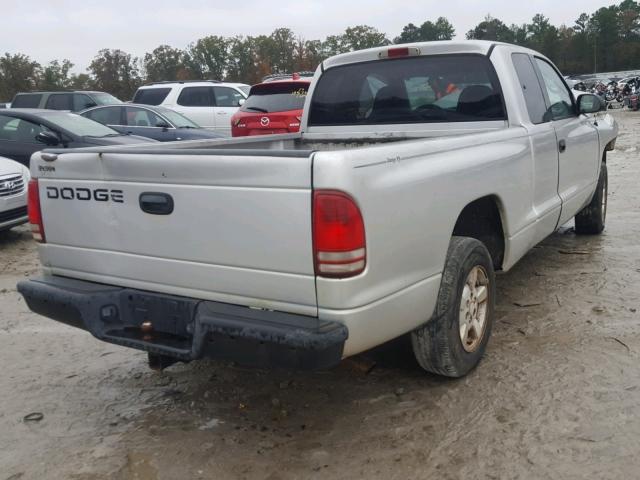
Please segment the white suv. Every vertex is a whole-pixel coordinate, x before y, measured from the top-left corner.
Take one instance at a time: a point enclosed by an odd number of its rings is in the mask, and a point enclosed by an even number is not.
[[[4,157],[0,157],[0,231],[8,230],[13,227],[27,222],[27,185],[30,179],[29,169],[19,163]]]
[[[204,128],[211,129],[223,134],[230,135],[231,131],[230,119],[247,97],[251,86],[239,83],[226,83],[210,80],[205,81],[192,81],[158,82],[140,87],[136,92],[132,103],[152,105],[161,105],[179,112]]]

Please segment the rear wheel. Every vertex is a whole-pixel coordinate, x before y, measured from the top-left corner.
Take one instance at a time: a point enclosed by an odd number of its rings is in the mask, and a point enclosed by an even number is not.
[[[494,313],[495,295],[495,277],[491,257],[483,243],[475,239],[466,237],[452,237],[442,277],[435,313],[431,320],[411,334],[413,351],[419,364],[427,371],[449,377],[462,377],[478,364],[485,350],[491,331]]]
[[[607,210],[608,178],[606,163],[602,161],[600,174],[595,193],[590,203],[581,211],[575,217],[575,232],[578,234],[599,234],[604,230]]]

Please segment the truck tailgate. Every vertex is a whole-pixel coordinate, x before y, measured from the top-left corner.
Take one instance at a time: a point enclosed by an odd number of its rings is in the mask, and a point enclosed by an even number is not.
[[[311,152],[255,152],[250,155],[230,152],[160,151],[151,153],[87,152],[78,151],[59,154],[57,160],[46,163],[37,153],[32,161],[32,171],[39,179],[39,189],[46,241],[41,247],[42,262],[54,274],[153,291],[310,315],[317,314],[312,248],[311,207]],[[152,202],[151,209],[160,206],[160,212],[146,213],[141,196],[146,193],[153,200],[171,199],[173,211]]]

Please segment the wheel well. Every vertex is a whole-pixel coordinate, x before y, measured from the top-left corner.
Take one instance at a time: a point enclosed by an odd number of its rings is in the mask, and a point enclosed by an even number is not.
[[[459,215],[453,231],[453,235],[458,236],[464,236],[474,238],[484,243],[491,256],[495,270],[501,270],[503,261],[505,246],[503,226],[497,199],[492,196],[487,196],[476,200],[466,206]]]

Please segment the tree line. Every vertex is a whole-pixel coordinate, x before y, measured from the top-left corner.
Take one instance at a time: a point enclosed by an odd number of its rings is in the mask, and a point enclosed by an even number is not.
[[[137,87],[148,82],[168,80],[214,79],[254,84],[267,74],[314,70],[322,60],[336,54],[371,47],[421,41],[451,40],[456,34],[454,26],[443,16],[433,21],[428,20],[419,25],[411,23],[405,26],[397,37],[391,38],[372,26],[362,25],[347,28],[342,34],[329,36],[322,40],[308,40],[287,28],[278,28],[269,35],[227,37],[212,35],[201,38],[182,49],[163,44],[139,58],[118,49],[103,49],[97,53],[85,73],[72,73],[73,65],[68,59],[58,60],[42,65],[21,53],[6,53],[0,59],[0,100],[9,102],[16,92],[33,90],[94,89],[108,92],[122,99],[130,99]],[[581,13],[572,26],[555,26],[542,14],[535,15],[529,23],[507,25],[499,19],[488,16],[466,34],[466,38],[500,41],[526,46],[545,54],[565,73],[582,73],[640,68],[640,6],[636,0],[624,0],[619,4],[601,8],[591,14]]]

